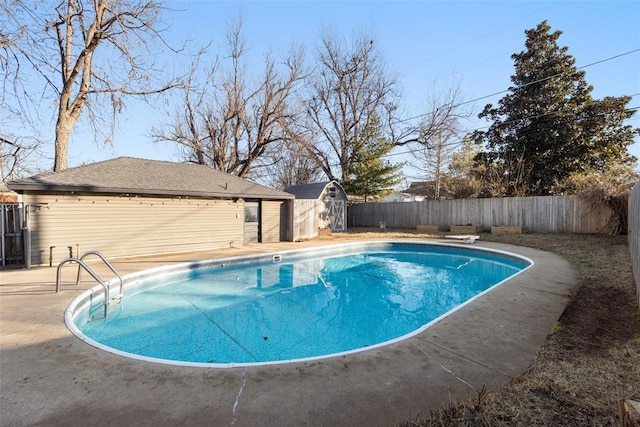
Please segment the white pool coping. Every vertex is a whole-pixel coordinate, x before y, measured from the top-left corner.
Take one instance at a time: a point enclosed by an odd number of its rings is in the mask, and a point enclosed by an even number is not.
[[[392,245],[405,245],[455,248],[463,252],[474,252],[495,254],[528,263],[526,267],[474,296],[419,328],[399,337],[369,346],[346,351],[310,357],[260,362],[246,362],[214,363],[180,361],[149,357],[123,351],[105,345],[86,336],[76,325],[75,318],[86,309],[97,304],[103,304],[104,290],[101,285],[97,285],[77,296],[69,305],[64,313],[64,320],[71,333],[85,343],[101,350],[124,357],[147,362],[176,366],[203,368],[235,368],[277,365],[310,362],[371,351],[404,341],[421,333],[470,304],[479,298],[528,270],[534,266],[534,261],[524,256],[496,249],[465,246],[440,242],[414,242],[403,240],[372,240],[329,245],[320,247],[289,250],[256,255],[248,255],[182,263],[174,265],[158,267],[123,276],[125,296],[127,289],[149,279],[175,274],[197,268],[203,268],[258,261],[267,261],[280,262],[285,259],[312,253],[320,255],[333,255],[353,253],[357,249],[368,249]],[[119,285],[119,281],[115,279],[106,283],[108,287]]]

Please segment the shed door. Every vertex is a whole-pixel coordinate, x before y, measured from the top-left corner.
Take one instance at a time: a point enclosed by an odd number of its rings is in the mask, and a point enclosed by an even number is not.
[[[244,213],[244,244],[259,242],[259,202],[245,202]]]
[[[330,201],[329,211],[330,225],[331,231],[345,231],[345,224],[344,220],[345,214],[345,202],[342,200],[335,200],[336,199]]]

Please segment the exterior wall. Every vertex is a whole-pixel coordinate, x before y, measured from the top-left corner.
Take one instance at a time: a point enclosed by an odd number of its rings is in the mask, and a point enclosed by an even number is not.
[[[287,226],[287,240],[294,241],[311,238],[318,236],[320,229],[346,230],[347,220],[346,210],[347,202],[347,197],[341,186],[335,181],[296,186],[291,192],[296,198],[287,208],[289,215]],[[334,202],[342,202],[342,209],[337,209],[338,203]],[[342,212],[341,217],[336,216],[336,212]]]
[[[382,199],[381,202],[387,203],[388,202],[414,202],[421,201],[425,200],[425,196],[406,193],[394,193]]]
[[[640,304],[640,180],[633,188],[630,195],[628,216],[629,220],[628,227],[629,228],[628,235],[633,274],[635,279],[638,301]]]
[[[336,190],[335,197],[330,197],[329,188],[335,185],[330,183],[324,189],[320,197],[319,197],[316,209],[319,217],[319,222],[318,227],[322,229],[330,229],[332,224],[331,211],[331,206],[332,202],[339,201],[343,202],[344,211],[342,221],[346,230],[347,220],[346,214],[347,210],[347,199],[346,195],[342,190],[340,186],[336,185],[335,184]]]
[[[319,218],[319,222],[318,227],[321,229],[329,229],[331,225],[330,215],[330,204],[331,200],[328,195],[328,190],[325,188],[320,198],[318,199],[316,209]]]
[[[262,205],[261,217],[262,243],[270,243],[279,242],[281,239],[281,210],[286,202],[282,201],[271,201],[263,200]]]
[[[24,194],[23,200],[28,209],[31,249],[31,265],[49,264],[50,247],[53,247],[53,265],[69,256],[69,245],[75,256],[91,250],[101,251],[108,259],[114,257],[183,252],[243,245],[244,210],[243,201],[169,198],[63,194],[57,195]]]
[[[293,232],[292,241],[297,241],[305,239],[317,237],[320,226],[320,221],[319,206],[322,206],[323,204],[314,199],[295,199],[293,205],[292,223]]]

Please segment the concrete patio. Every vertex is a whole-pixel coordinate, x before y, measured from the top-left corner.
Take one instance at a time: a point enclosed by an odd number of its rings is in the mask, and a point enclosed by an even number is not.
[[[64,310],[75,296],[94,285],[87,274],[78,288],[71,284],[76,266],[65,267],[63,292],[55,293],[56,267],[48,267],[0,272],[0,426],[137,425],[248,426],[382,426],[415,419],[450,402],[475,396],[484,385],[489,390],[498,389],[523,372],[530,364],[549,331],[562,312],[577,278],[574,268],[563,257],[533,249],[479,241],[473,245],[510,251],[535,260],[533,267],[464,307],[420,334],[399,343],[355,354],[309,362],[245,368],[192,368],[144,362],[115,355],[89,346],[70,333],[63,321]],[[143,258],[114,260],[113,264],[123,275],[157,266],[187,261],[276,251],[336,243],[329,241],[251,245],[243,248]],[[111,278],[106,269],[96,265],[97,272]]]

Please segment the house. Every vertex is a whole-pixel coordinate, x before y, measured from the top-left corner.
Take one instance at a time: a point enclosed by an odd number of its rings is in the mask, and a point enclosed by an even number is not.
[[[398,191],[391,194],[385,197],[380,201],[384,202],[417,202],[425,200],[425,196],[421,195],[413,194],[409,192],[402,190],[404,191]]]
[[[385,202],[417,202],[427,200],[435,200],[436,189],[435,188],[435,181],[427,181],[425,182],[412,182],[408,189],[398,191],[386,197],[381,201]],[[445,188],[441,187],[439,193],[439,199],[450,199],[451,195]]]
[[[297,221],[304,221],[306,224],[298,224],[293,227],[299,230],[307,228],[306,234],[303,230],[302,234],[311,235],[317,235],[317,229],[329,229],[332,231],[344,231],[347,227],[346,206],[347,208],[347,196],[343,188],[336,180],[332,181],[290,186],[285,189],[286,192],[295,196],[296,202],[296,212],[308,212],[307,217],[296,215]],[[307,205],[306,207],[302,206],[303,203]],[[297,235],[301,235],[298,231]]]
[[[26,245],[28,265],[56,264],[67,257],[93,250],[101,251],[107,258],[114,257],[183,252],[227,247],[238,247],[251,242],[275,242],[286,240],[291,233],[287,217],[294,195],[259,185],[250,181],[218,171],[202,165],[177,163],[124,157],[114,159],[8,182],[8,187],[19,194],[25,213]]]

